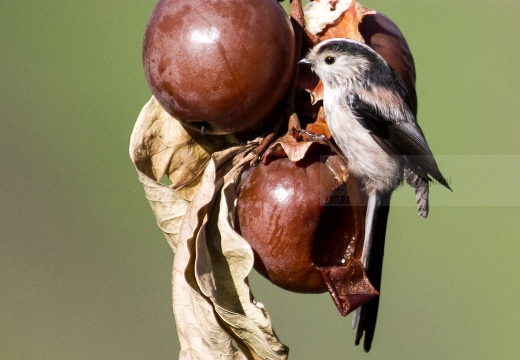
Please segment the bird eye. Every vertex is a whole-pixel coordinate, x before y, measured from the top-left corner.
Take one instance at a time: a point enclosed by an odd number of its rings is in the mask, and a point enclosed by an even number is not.
[[[335,61],[335,57],[331,56],[326,56],[324,59],[325,63],[329,65],[333,64]]]

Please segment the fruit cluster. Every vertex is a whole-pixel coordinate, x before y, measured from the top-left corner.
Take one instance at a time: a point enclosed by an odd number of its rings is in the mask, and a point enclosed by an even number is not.
[[[189,139],[212,154],[218,150],[214,146],[209,151],[201,138],[216,137],[220,148],[240,146],[255,156],[237,171],[236,204],[232,214],[234,228],[250,245],[254,253],[254,268],[273,283],[287,290],[304,293],[329,292],[342,315],[346,315],[377,295],[360,262],[365,224],[366,197],[357,179],[346,171],[346,158],[334,152],[333,142],[323,114],[321,84],[315,76],[298,67],[297,62],[316,44],[326,39],[338,37],[351,38],[364,42],[381,55],[400,75],[408,90],[413,106],[416,112],[415,73],[413,59],[404,37],[395,24],[383,14],[361,6],[357,0],[313,0],[302,9],[301,0],[292,0],[289,17],[276,0],[159,0],[146,27],[143,48],[143,60],[146,77],[155,98],[165,111],[182,124]],[[186,163],[185,157],[182,164],[168,164],[171,172]],[[191,172],[203,172],[203,168]],[[161,177],[154,172],[157,181]]]

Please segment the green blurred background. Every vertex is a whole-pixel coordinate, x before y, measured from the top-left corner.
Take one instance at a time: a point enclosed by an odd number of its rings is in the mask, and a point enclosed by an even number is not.
[[[141,64],[141,39],[155,0],[116,2],[99,1],[16,1],[2,1],[0,8],[0,161],[1,165],[0,232],[0,359],[177,359],[178,345],[170,298],[170,275],[172,254],[155,221],[128,155],[129,137],[139,111],[150,95]],[[416,213],[410,188],[399,189],[395,197],[388,230],[380,316],[373,348],[368,355],[355,345],[350,315],[346,320],[339,315],[328,295],[297,295],[276,288],[255,274],[251,282],[256,297],[267,306],[280,339],[291,348],[290,359],[517,359],[520,353],[520,277],[519,254],[520,100],[520,1],[385,1],[367,0],[362,3],[386,14],[401,27],[415,56],[418,75],[419,119],[442,170],[450,179],[454,194],[435,185],[431,191],[431,218],[422,222]]]

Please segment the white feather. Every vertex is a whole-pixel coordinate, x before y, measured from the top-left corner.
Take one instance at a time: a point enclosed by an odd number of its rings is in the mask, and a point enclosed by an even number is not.
[[[324,93],[324,107],[328,125],[333,136],[339,148],[349,161],[349,170],[353,175],[361,178],[364,182],[366,192],[369,194],[377,190],[382,191],[393,190],[402,178],[402,172],[399,160],[382,149],[372,136],[355,118],[351,111],[349,106],[345,104],[341,105],[345,92],[340,89],[329,89],[325,84]]]

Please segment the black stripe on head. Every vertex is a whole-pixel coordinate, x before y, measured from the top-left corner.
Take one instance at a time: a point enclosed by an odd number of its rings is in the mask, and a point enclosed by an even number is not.
[[[373,50],[369,47],[357,41],[349,39],[330,39],[332,40],[327,40],[320,44],[318,44],[318,48],[316,54],[319,56],[323,54],[328,52],[332,52],[358,57],[363,57],[368,61],[372,63],[376,63],[382,60],[378,54]]]

